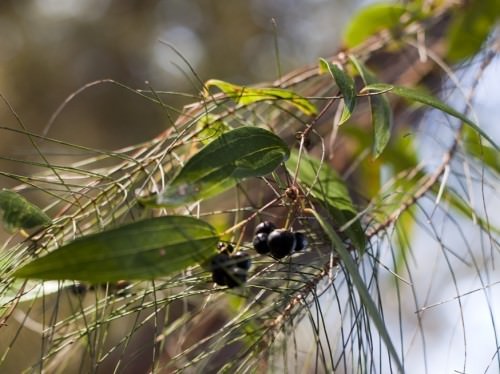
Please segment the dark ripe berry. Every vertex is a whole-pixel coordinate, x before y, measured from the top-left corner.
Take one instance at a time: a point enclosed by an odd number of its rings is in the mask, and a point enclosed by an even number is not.
[[[270,250],[268,246],[267,239],[268,241],[268,234],[263,232],[261,232],[256,234],[253,240],[253,245],[255,250],[260,254],[265,254],[269,252]]]
[[[248,253],[241,251],[237,251],[231,258],[231,259],[235,266],[236,266],[242,269],[247,270],[251,267],[251,261],[250,257]]]
[[[215,255],[211,258],[209,269],[212,271],[218,270],[222,270],[227,267],[229,266],[230,256],[226,253],[223,252]]]
[[[276,227],[272,222],[268,221],[264,221],[262,222],[256,226],[255,231],[255,235],[262,233],[268,234],[272,232],[272,231],[276,229]]]
[[[291,232],[283,229],[278,229],[280,230],[275,230],[269,234],[267,243],[270,250],[272,256],[279,259],[291,254],[294,250],[296,245],[295,235]]]
[[[307,247],[308,245],[308,241],[304,233],[300,232],[294,232],[296,243],[295,251],[300,251]]]
[[[246,270],[236,266],[229,268],[225,280],[228,287],[229,288],[239,287],[245,283],[247,279],[247,272]]]
[[[217,268],[219,269],[214,269],[212,272],[212,281],[218,285],[223,286],[227,284],[226,281],[226,277],[227,275],[225,269],[221,268]]]

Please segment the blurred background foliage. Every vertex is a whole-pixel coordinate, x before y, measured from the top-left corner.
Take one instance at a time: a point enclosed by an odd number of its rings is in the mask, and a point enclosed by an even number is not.
[[[233,1],[199,0],[188,1],[180,0],[110,0],[66,1],[48,0],[16,1],[1,1],[0,8],[0,90],[19,112],[27,127],[34,132],[41,132],[56,109],[69,94],[91,81],[108,78],[123,82],[131,87],[164,91],[176,91],[194,94],[199,92],[199,83],[193,81],[187,67],[163,41],[171,43],[183,54],[202,79],[217,78],[241,84],[279,78],[275,54],[275,34],[279,45],[280,67],[283,73],[307,63],[315,62],[318,56],[330,54],[337,49],[340,37],[339,31],[359,2],[343,0],[334,1],[320,0]],[[91,147],[111,149],[145,141],[161,132],[169,124],[161,108],[112,85],[101,85],[86,92],[66,108],[46,135]],[[3,132],[0,142],[1,155],[20,155],[28,149],[25,136],[17,136]],[[16,127],[11,114],[4,108],[0,113],[0,124]],[[187,102],[181,98],[169,97],[168,105],[179,108]],[[275,18],[276,28],[271,20]]]

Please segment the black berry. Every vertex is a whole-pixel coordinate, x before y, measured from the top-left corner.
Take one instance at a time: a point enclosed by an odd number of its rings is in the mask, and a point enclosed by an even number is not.
[[[268,221],[264,221],[262,222],[256,226],[255,231],[255,235],[262,233],[268,234],[272,232],[272,231],[276,229],[276,227],[272,222]]]
[[[223,270],[229,266],[230,256],[226,253],[222,252],[213,256],[210,262],[210,270],[213,271],[219,270]]]
[[[268,241],[268,234],[263,232],[261,232],[256,234],[253,240],[253,245],[255,250],[260,254],[265,254],[269,252],[270,250],[268,246],[267,239]]]
[[[234,265],[242,269],[247,270],[251,267],[251,261],[250,257],[247,252],[237,251],[231,258]]]
[[[295,249],[295,251],[300,251],[307,247],[308,243],[308,241],[304,233],[300,232],[294,232],[296,244]]]
[[[239,287],[245,283],[247,279],[247,272],[246,270],[236,266],[234,266],[228,270],[226,277],[226,283],[229,289],[230,288]]]
[[[296,241],[294,233],[283,229],[279,229],[271,232],[268,237],[267,244],[272,256],[279,259],[291,254],[294,250],[296,246]]]
[[[218,285],[223,286],[227,284],[226,281],[226,275],[227,277],[226,271],[222,268],[217,268],[219,269],[214,269],[212,272],[212,281]]]

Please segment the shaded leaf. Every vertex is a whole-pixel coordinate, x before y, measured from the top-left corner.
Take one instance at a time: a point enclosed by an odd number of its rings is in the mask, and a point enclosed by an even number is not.
[[[371,109],[373,130],[374,132],[374,151],[373,151],[375,158],[379,157],[386,147],[390,139],[391,135],[393,119],[392,111],[388,101],[383,95],[371,96],[369,100]],[[373,74],[357,59],[351,54],[350,59],[356,69],[359,73],[366,86],[374,84],[377,80]]]
[[[401,20],[401,16],[407,12],[407,10],[405,6],[399,4],[389,3],[377,3],[360,9],[351,19],[344,32],[343,39],[346,46],[350,48],[360,44],[367,39],[377,33],[385,29],[390,29],[402,26]]]
[[[165,276],[184,270],[188,266],[204,261],[214,250],[219,238],[214,228],[206,222],[187,216],[164,216],[136,222],[116,228],[79,238],[24,266],[14,273],[14,277],[53,280],[71,279],[92,282],[105,282],[138,279],[149,280],[156,277]]]
[[[45,226],[50,224],[51,220],[42,210],[25,199],[24,197],[17,193],[3,188],[0,192],[0,215],[4,225],[7,230],[10,231],[17,229],[28,229],[40,226]]]
[[[353,205],[347,188],[344,182],[334,169],[325,164],[321,164],[319,160],[315,159],[302,153],[301,157],[298,178],[300,182],[309,188],[313,197],[325,204],[335,221],[337,227],[342,226],[352,220],[358,213]],[[353,243],[360,252],[364,251],[366,244],[366,236],[359,220],[355,220],[344,232],[350,238]],[[296,169],[298,161],[298,152],[292,152],[289,159],[286,164],[290,172],[294,173]]]
[[[353,112],[356,102],[356,98],[355,85],[353,78],[347,74],[335,64],[330,63],[324,59],[320,59],[320,64],[323,68],[330,72],[336,83],[343,97],[344,103],[343,111],[338,125],[341,125],[347,121],[351,116]]]
[[[145,204],[161,206],[175,206],[197,201],[203,199],[214,196],[232,187],[237,183],[245,178],[263,176],[272,172],[277,166],[289,157],[289,149],[281,138],[267,130],[255,127],[241,127],[225,133],[204,147],[188,161],[162,193],[152,200],[144,200]]]
[[[499,152],[500,150],[499,146],[478,126],[478,125],[461,113],[444,103],[438,99],[419,90],[400,86],[395,86],[388,84],[378,83],[369,85],[363,88],[362,92],[383,92],[387,91],[401,97],[433,107],[461,120],[466,124],[475,130],[491,143]]]
[[[479,52],[482,46],[487,39],[488,35],[492,32],[496,24],[500,19],[500,1],[496,0],[482,0],[480,1],[471,1],[466,3],[465,8],[460,8],[454,16],[453,21],[448,30],[447,36],[448,44],[448,58],[454,62],[464,59],[472,57]]]
[[[359,272],[356,264],[353,260],[349,252],[336,232],[332,229],[331,225],[324,220],[316,211],[310,210],[323,229],[331,241],[334,250],[339,256],[349,275],[351,281],[358,293],[363,305],[374,324],[381,338],[385,344],[391,357],[394,359],[398,367],[398,369],[402,374],[404,371],[403,366],[400,360],[394,345],[386,328],[386,324],[376,305],[371,296],[369,291],[364,282]]]
[[[256,102],[268,100],[283,100],[294,106],[305,114],[310,116],[316,114],[317,110],[316,106],[307,99],[297,94],[290,90],[277,88],[265,88],[245,87],[236,85],[216,79],[211,79],[204,84],[207,88],[214,86],[218,88],[237,103],[243,105],[248,105]]]

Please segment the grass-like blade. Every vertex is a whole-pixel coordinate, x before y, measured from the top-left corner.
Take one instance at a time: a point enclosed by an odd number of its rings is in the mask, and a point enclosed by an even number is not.
[[[3,188],[0,192],[0,214],[4,226],[9,232],[18,229],[28,229],[40,226],[45,226],[51,224],[51,219],[38,207],[31,203],[18,193]]]
[[[14,273],[14,277],[53,280],[62,280],[67,279],[94,282],[106,282],[127,279],[148,280],[178,272],[189,266],[205,260],[214,252],[219,237],[215,229],[204,221],[188,216],[167,216],[147,219],[79,238],[24,266]]]
[[[498,151],[500,151],[500,147],[475,123],[464,115],[441,101],[435,97],[427,94],[419,90],[411,88],[391,85],[389,84],[378,83],[376,84],[371,84],[363,88],[362,92],[388,92],[412,101],[415,101],[437,109],[459,119],[479,133],[483,137]]]
[[[289,157],[289,148],[281,138],[269,131],[261,128],[245,126],[224,133],[201,149],[197,154],[190,158],[164,191],[157,196],[153,200],[149,199],[144,200],[145,205],[168,206],[175,206],[193,202],[217,195],[232,187],[238,182],[246,178],[263,176],[272,172],[281,163]]]
[[[314,210],[307,210],[312,213],[321,226],[325,233],[330,239],[335,251],[339,256],[349,275],[358,293],[363,305],[374,324],[389,353],[397,364],[399,372],[403,373],[404,371],[403,366],[380,313],[371,296],[358,270],[357,266],[340,238],[328,223]]]
[[[321,164],[320,161],[302,153],[298,175],[300,182],[310,189],[312,196],[325,205],[335,221],[335,225],[338,227],[342,226],[352,220],[358,213],[354,207],[347,188],[342,178],[330,167],[326,164]],[[366,243],[366,239],[364,231],[359,220],[355,220],[345,231],[345,233],[360,252],[363,253]],[[298,161],[298,156],[297,152],[292,152],[289,159],[286,164],[291,173],[295,172]]]
[[[324,59],[320,59],[320,64],[322,67],[322,69],[329,71],[336,83],[343,97],[344,103],[343,111],[340,118],[339,125],[341,125],[348,121],[352,114],[354,110],[356,102],[356,98],[355,85],[354,79],[347,74],[335,64],[333,64]]]
[[[391,135],[393,118],[392,111],[387,99],[382,95],[378,95],[370,97],[370,104],[372,116],[372,120],[374,135],[374,142],[373,151],[375,158],[379,157],[386,147],[390,139]],[[358,59],[351,55],[349,57],[354,66],[359,73],[366,86],[376,83],[377,80],[373,73],[366,68]]]
[[[248,87],[236,85],[223,81],[215,79],[211,79],[204,84],[207,88],[214,86],[218,88],[237,103],[243,105],[247,105],[266,100],[282,100],[294,106],[305,114],[311,116],[317,114],[317,107],[307,99],[290,90],[277,88],[270,88]]]

